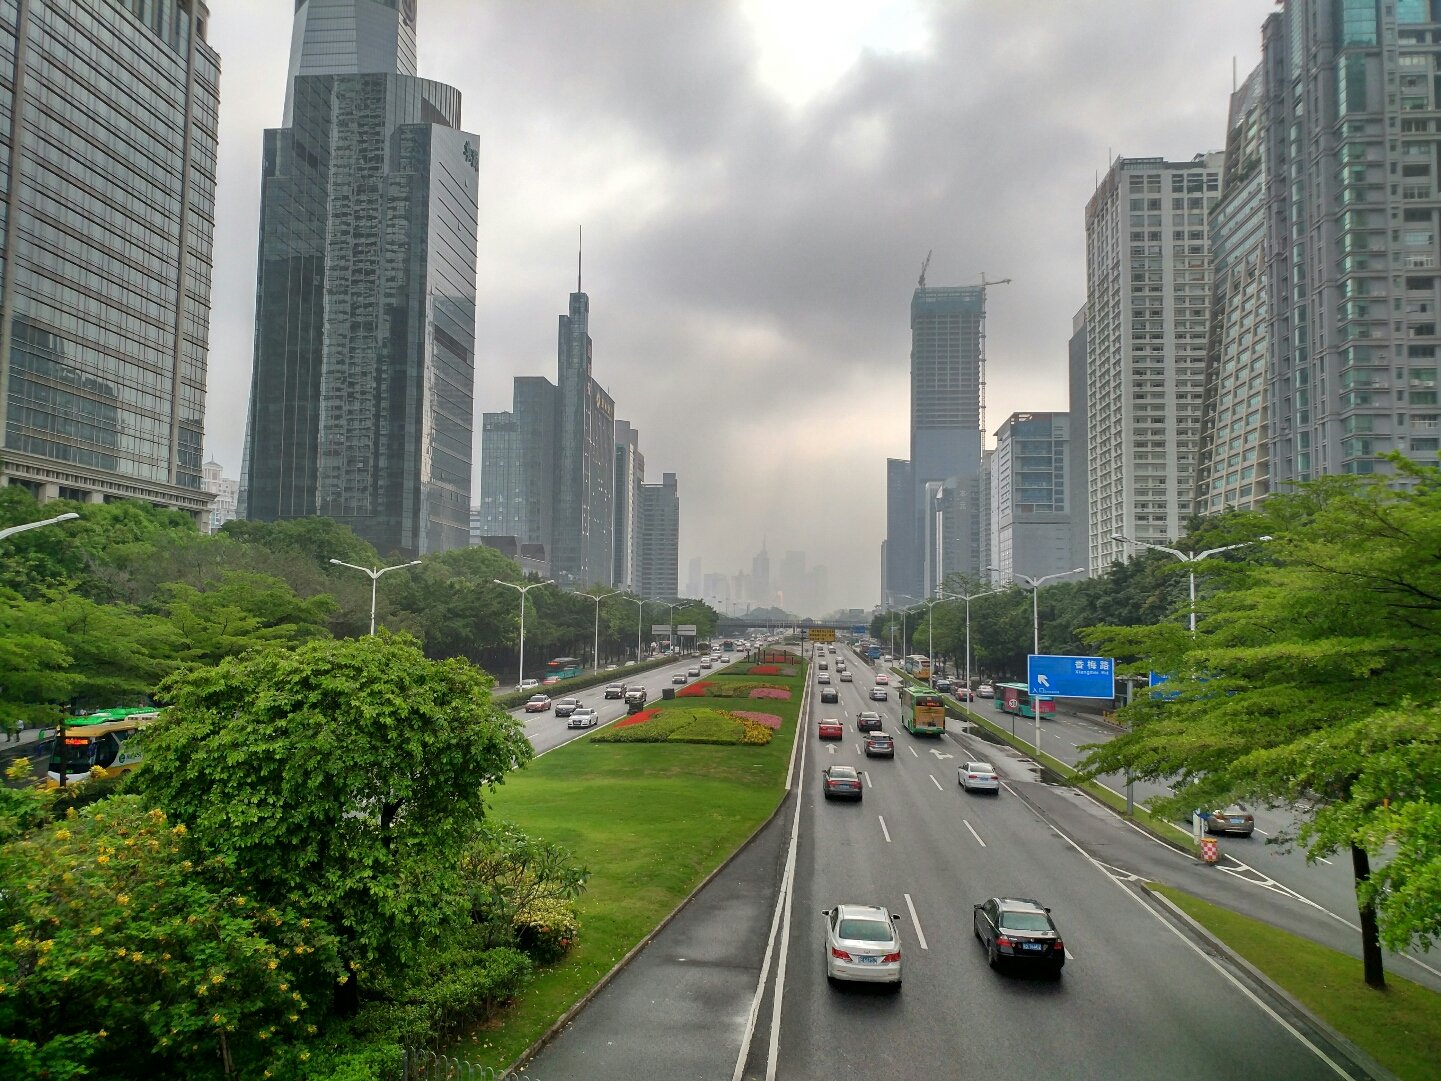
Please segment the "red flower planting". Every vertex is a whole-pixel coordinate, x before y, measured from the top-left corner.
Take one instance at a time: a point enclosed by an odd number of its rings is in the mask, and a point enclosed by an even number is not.
[[[755,675],[780,675],[780,669],[776,665],[770,664],[754,665],[750,670],[750,674]]]
[[[643,723],[654,718],[660,712],[658,708],[648,709],[627,717],[615,723],[614,728],[621,728]]]
[[[733,715],[755,724],[761,724],[778,731],[781,724],[781,718],[774,714],[752,711],[732,711]]]
[[[790,700],[792,695],[789,690],[778,688],[761,687],[752,689],[747,697],[754,699]]]
[[[676,697],[700,697],[709,695],[713,684],[708,680],[693,684],[681,689],[676,692]]]

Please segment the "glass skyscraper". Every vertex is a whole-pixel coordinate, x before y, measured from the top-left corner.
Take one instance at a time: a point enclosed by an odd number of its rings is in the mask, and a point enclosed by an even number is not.
[[[205,41],[209,10],[198,0],[0,0],[0,285],[0,484],[24,485],[42,499],[61,497],[96,502],[132,497],[201,516],[212,497],[202,486],[203,428],[207,366],[217,134],[219,58]]]
[[[265,132],[256,314],[255,360],[247,434],[243,497],[245,517],[266,520],[322,515],[347,525],[382,552],[414,556],[468,545],[471,468],[478,159],[477,138],[460,130],[461,97],[457,89],[402,73],[412,67],[414,4],[369,0],[301,0],[296,16],[300,73],[315,67],[306,50],[327,48],[328,70],[347,64],[367,68],[360,73],[296,74],[291,89],[290,125]],[[370,37],[314,34],[320,9],[333,20],[351,8],[352,24]],[[391,74],[375,71],[378,46],[390,47]]]

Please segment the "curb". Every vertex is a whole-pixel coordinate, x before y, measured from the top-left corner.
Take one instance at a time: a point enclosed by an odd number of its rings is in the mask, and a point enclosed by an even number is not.
[[[1399,1081],[1398,1077],[1309,1009],[1168,898],[1141,881],[1137,887],[1163,906],[1198,937],[1235,966],[1243,971],[1268,993],[1284,1003],[1310,1023],[1374,1081]]]
[[[798,711],[793,744],[787,770],[786,785],[781,798],[769,816],[762,822],[667,915],[623,956],[578,1000],[508,1066],[498,1075],[501,1080],[522,1076],[519,1072],[580,1013],[603,990],[672,922],[688,907],[690,903],[771,825],[788,803],[792,795],[791,774],[796,751],[805,728],[805,715],[810,697],[810,684],[807,680]]]

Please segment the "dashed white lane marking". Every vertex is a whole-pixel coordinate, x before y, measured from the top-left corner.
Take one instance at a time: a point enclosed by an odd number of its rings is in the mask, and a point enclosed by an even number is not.
[[[928,950],[928,946],[910,895],[904,894],[904,898],[911,917],[919,945],[922,950]]]
[[[918,758],[919,756],[917,752],[916,752],[914,748],[908,748],[914,756]]]
[[[987,847],[985,842],[981,839],[979,835],[967,820],[963,819],[963,823],[978,843],[983,847]]]
[[[891,837],[889,833],[883,816],[878,816],[879,823],[885,840],[887,843],[891,843]]]
[[[932,775],[928,775],[933,783],[939,791],[945,791],[937,779]]]

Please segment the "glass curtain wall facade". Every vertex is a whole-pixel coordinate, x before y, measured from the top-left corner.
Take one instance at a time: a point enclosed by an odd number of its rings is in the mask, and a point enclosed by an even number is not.
[[[1163,545],[1182,535],[1193,508],[1212,281],[1207,214],[1220,196],[1222,153],[1200,154],[1188,162],[1171,162],[1158,158],[1117,158],[1086,207],[1087,275],[1087,384],[1088,570],[1094,575],[1132,554],[1116,534]]]
[[[664,473],[661,484],[642,484],[641,489],[640,520],[640,540],[638,558],[638,592],[646,599],[672,601],[678,597],[680,508],[676,473]]]
[[[1275,489],[1322,475],[1390,472],[1382,456],[1395,450],[1431,462],[1441,439],[1441,405],[1438,401],[1438,307],[1441,303],[1441,189],[1441,12],[1432,0],[1384,3],[1373,0],[1291,0],[1263,26],[1266,152],[1271,168],[1266,189],[1274,367],[1269,384],[1273,429],[1270,471]]]
[[[255,358],[245,473],[246,516],[266,520],[322,515],[348,525],[382,552],[413,556],[467,545],[471,474],[478,157],[475,137],[460,131],[460,93],[444,84],[400,75],[319,75],[295,79],[293,125],[265,135]]]
[[[212,499],[202,482],[217,141],[219,58],[205,41],[209,10],[196,0],[0,0],[0,275],[0,483],[23,485],[43,500],[58,497],[95,502],[131,497],[201,515]]]
[[[613,432],[615,471],[613,485],[613,565],[611,581],[614,586],[632,588],[637,580],[636,564],[639,541],[638,531],[640,487],[644,480],[644,458],[639,449],[639,432],[625,420],[615,420]]]
[[[588,333],[589,298],[584,292],[571,293],[568,314],[559,317],[558,335],[557,426],[559,440],[551,560],[562,581],[580,585],[610,582],[612,572],[612,488],[614,469],[614,402],[592,377],[592,341]]]
[[[1069,500],[1070,416],[1065,413],[1013,413],[997,431],[992,467],[995,474],[997,547],[993,555],[1002,582],[1009,582],[1016,573],[1037,577],[1072,570],[1074,518]]]
[[[296,0],[286,92],[283,126],[291,127],[294,83],[296,76],[334,74],[394,74],[416,76],[416,0]]]
[[[1232,508],[1250,509],[1269,493],[1269,436],[1267,382],[1270,376],[1270,350],[1265,199],[1266,169],[1264,160],[1262,72],[1259,67],[1231,97],[1221,196],[1210,215],[1214,284],[1209,330],[1196,491],[1196,513],[1205,514]]]

